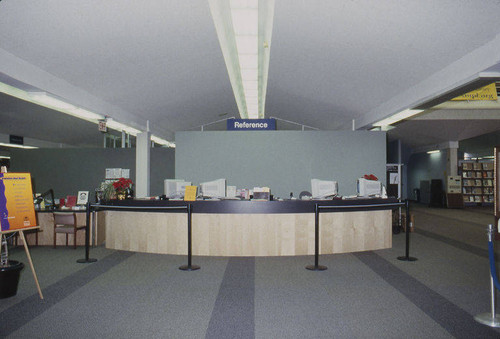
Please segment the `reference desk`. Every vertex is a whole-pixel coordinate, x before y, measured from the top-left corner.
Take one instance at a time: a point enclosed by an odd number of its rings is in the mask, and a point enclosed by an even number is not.
[[[390,248],[392,244],[392,207],[383,205],[398,203],[397,199],[367,199],[339,200],[322,201],[239,201],[231,200],[186,202],[182,201],[128,200],[103,202],[108,206],[114,206],[118,209],[103,208],[105,215],[106,247],[112,249],[156,253],[185,255],[187,251],[187,210],[155,211],[154,208],[191,206],[192,216],[192,254],[204,256],[277,256],[312,255],[315,249],[315,205],[326,206],[325,211],[319,214],[320,254],[342,253]],[[118,210],[120,207],[135,209],[131,211]],[[97,211],[100,205],[93,205]]]

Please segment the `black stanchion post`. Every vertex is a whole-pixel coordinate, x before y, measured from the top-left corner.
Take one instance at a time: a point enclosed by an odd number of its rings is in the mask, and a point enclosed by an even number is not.
[[[414,261],[418,260],[417,258],[409,256],[410,235],[410,213],[409,202],[408,198],[405,202],[406,214],[406,229],[405,231],[406,241],[405,256],[401,256],[397,257],[398,260],[405,261]]]
[[[179,267],[180,270],[191,271],[197,270],[201,267],[197,265],[192,265],[192,205],[188,203],[187,207],[188,227],[188,263],[187,265],[183,265]]]
[[[77,263],[90,263],[95,262],[98,260],[93,258],[89,258],[90,240],[90,220],[91,206],[90,202],[87,202],[86,207],[86,218],[85,239],[85,258],[83,259],[79,259],[78,258]]]
[[[327,269],[327,267],[322,265],[319,265],[319,208],[318,204],[315,204],[315,264],[306,266],[306,269],[316,271],[322,271]]]

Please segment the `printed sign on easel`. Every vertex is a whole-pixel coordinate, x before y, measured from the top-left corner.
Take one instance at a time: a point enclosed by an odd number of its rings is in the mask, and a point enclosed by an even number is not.
[[[34,207],[30,173],[0,173],[0,219],[1,231],[6,233],[12,231],[12,232],[27,228],[37,227]]]
[[[0,234],[18,232],[23,243],[27,257],[35,282],[40,298],[43,299],[43,296],[34,267],[31,257],[24,234],[24,230],[40,228],[36,224],[36,218],[35,214],[30,173],[0,173]]]

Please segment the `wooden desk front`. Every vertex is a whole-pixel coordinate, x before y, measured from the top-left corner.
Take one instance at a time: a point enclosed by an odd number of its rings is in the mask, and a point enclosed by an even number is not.
[[[192,221],[193,255],[222,256],[275,256],[314,255],[314,201],[281,202],[277,201],[263,202],[241,201],[197,201],[192,203],[193,208]],[[187,215],[183,213],[169,213],[143,211],[106,211],[100,213],[105,213],[106,248],[142,252],[186,255],[187,251]],[[324,254],[374,250],[392,247],[392,226],[391,209],[366,211],[360,208],[354,211],[324,213],[320,213],[320,253]],[[152,206],[181,205],[185,202],[158,202],[132,201],[115,204],[143,207]],[[390,203],[395,201],[390,199],[369,199],[361,201],[357,199],[356,204]],[[320,204],[345,205],[353,202],[337,201],[320,202]]]

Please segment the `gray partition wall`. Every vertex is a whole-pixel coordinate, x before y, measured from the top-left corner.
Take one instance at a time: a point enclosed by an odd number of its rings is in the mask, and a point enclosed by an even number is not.
[[[338,180],[339,186],[339,193],[343,195],[352,195],[356,193],[356,179],[366,174],[375,174],[385,185],[386,143],[386,132],[352,131],[235,131],[217,132],[176,132],[176,155],[175,168],[176,178],[191,181],[195,184],[220,178],[227,178],[227,184],[250,189],[256,186],[268,186],[276,197],[288,198],[291,191],[297,197],[301,191],[311,191],[310,179]]]
[[[79,190],[91,192],[91,198],[93,192],[104,179],[106,168],[130,168],[130,176],[135,183],[135,148],[103,149],[62,148],[58,149],[11,150],[11,172],[31,172],[36,192],[42,193],[52,188],[57,198],[64,197],[68,195],[76,195]],[[163,195],[163,179],[174,176],[175,164],[175,149],[161,148],[152,148],[150,156],[151,168],[151,195]]]

